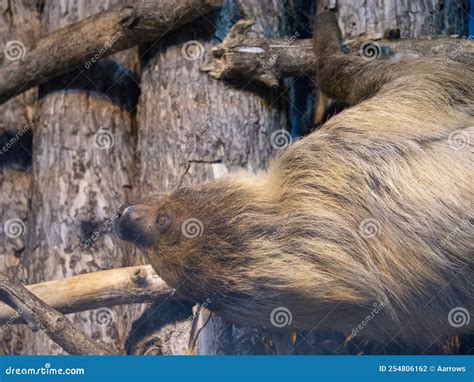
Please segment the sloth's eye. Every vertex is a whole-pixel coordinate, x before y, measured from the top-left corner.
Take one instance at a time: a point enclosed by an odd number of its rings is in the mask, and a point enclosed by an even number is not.
[[[163,231],[167,229],[169,227],[171,220],[169,216],[165,214],[161,214],[157,216],[156,222],[160,230]]]

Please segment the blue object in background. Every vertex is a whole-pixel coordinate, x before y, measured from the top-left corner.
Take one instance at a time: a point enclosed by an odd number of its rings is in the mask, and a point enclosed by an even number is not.
[[[474,0],[470,0],[470,11],[469,28],[469,36],[473,36],[474,34]]]
[[[141,381],[234,382],[268,381],[273,382],[370,382],[374,381],[407,382],[472,382],[474,357],[464,356],[240,356],[201,356],[197,357],[177,356],[41,356],[34,357],[21,356],[1,356],[0,361],[0,382],[25,381],[29,382],[42,381],[52,382],[57,381]]]

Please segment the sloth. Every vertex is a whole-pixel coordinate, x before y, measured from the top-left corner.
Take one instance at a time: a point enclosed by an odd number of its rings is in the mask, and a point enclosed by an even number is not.
[[[266,328],[281,327],[303,330],[335,330],[381,341],[394,336],[406,342],[431,343],[434,337],[453,335],[472,331],[474,322],[470,317],[473,307],[472,287],[474,246],[473,213],[474,66],[439,58],[424,58],[393,62],[389,60],[368,60],[341,52],[341,35],[334,14],[328,12],[315,16],[314,45],[318,59],[316,64],[317,84],[327,96],[344,100],[351,106],[328,120],[321,128],[280,151],[267,168],[258,174],[241,172],[198,186],[178,189],[170,193],[155,195],[124,205],[116,222],[116,232],[121,239],[131,242],[144,251],[156,272],[185,299],[197,302],[210,301],[209,308],[224,318],[241,325]]]

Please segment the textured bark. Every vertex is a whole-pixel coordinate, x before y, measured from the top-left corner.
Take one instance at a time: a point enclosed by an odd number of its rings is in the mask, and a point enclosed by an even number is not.
[[[235,25],[222,43],[212,49],[212,57],[202,69],[217,79],[258,81],[267,86],[278,86],[282,78],[314,74],[317,58],[314,52],[312,39],[304,39],[298,40],[291,37],[284,39],[267,39],[262,36],[256,36],[252,29],[253,22],[249,20],[241,20]],[[434,37],[422,39],[411,39],[391,41],[387,39],[375,40],[364,40],[360,38],[349,40],[346,45],[352,55],[368,55],[373,48],[373,58],[388,58],[394,60],[405,58],[418,58],[425,55],[431,55],[449,59],[467,62],[474,62],[474,41],[466,39]]]
[[[384,37],[418,38],[439,35],[448,36],[467,37],[467,32],[469,9],[469,0],[415,0],[407,1],[387,0],[382,2],[375,0],[340,0],[336,1],[330,0],[316,1],[316,12],[320,11],[325,8],[335,8],[337,3],[338,20],[344,39],[359,38],[365,40],[375,40]],[[334,102],[325,97],[316,89],[316,112],[314,117],[315,125],[325,121],[329,115],[333,113],[333,109],[338,107]],[[462,52],[454,52],[453,55],[458,59],[462,59]]]
[[[188,338],[192,323],[191,304],[187,302],[176,299],[172,294],[155,301],[133,325],[132,330],[126,342],[126,350],[127,354],[140,355],[166,355],[187,354]]]
[[[37,90],[33,89],[0,106],[0,148],[2,152],[0,159],[0,272],[13,277],[16,273],[19,265],[23,260],[26,234],[28,207],[31,179],[29,168],[31,164],[31,136],[34,126]],[[33,43],[39,37],[39,18],[35,6],[29,1],[21,1],[16,0],[0,2],[0,52],[9,41],[21,40],[28,45]],[[12,354],[20,351],[23,340],[17,328],[10,327],[0,331],[0,354]],[[4,153],[3,150],[9,143],[14,143]]]
[[[152,302],[157,299],[168,297],[172,291],[156,274],[150,265],[121,268],[83,274],[63,279],[34,284],[26,286],[27,289],[51,307],[64,314],[80,312],[87,310],[126,304],[133,304],[147,302]],[[6,323],[15,324],[22,323],[21,319],[12,323],[10,319],[16,314],[12,309],[0,304],[0,326]]]
[[[467,36],[467,32],[469,9],[469,0],[413,0],[407,1],[387,0],[383,1],[375,0],[340,0],[336,2],[332,0],[322,0],[317,2],[317,9],[321,11],[324,7],[333,8],[337,2],[338,19],[344,38],[363,36],[368,39],[378,39],[387,35],[392,31],[399,31],[401,38],[417,38],[432,35],[450,35]]]
[[[150,55],[143,72],[142,91],[138,111],[138,151],[140,163],[140,181],[142,194],[166,191],[216,178],[236,168],[242,167],[252,171],[265,167],[272,152],[270,137],[273,132],[288,126],[281,98],[275,98],[276,94],[257,94],[248,87],[237,89],[207,76],[199,70],[205,58],[203,52],[210,50],[214,42],[212,35],[224,36],[235,19],[243,14],[256,20],[257,26],[269,36],[276,36],[288,33],[283,16],[285,10],[270,2],[240,1],[233,4],[229,1],[225,3],[221,13],[213,15],[208,22],[201,20],[200,25],[190,25],[171,38],[164,40]],[[214,315],[201,333],[202,338],[210,338],[198,342],[199,354],[239,353],[243,351],[237,346],[234,326]],[[203,342],[216,344],[212,346],[199,346]],[[246,349],[249,354],[252,350]]]
[[[47,80],[64,73],[76,67],[96,61],[97,57],[106,56],[140,44],[149,40],[160,37],[171,30],[215,9],[220,5],[221,0],[166,0],[159,2],[147,0],[138,0],[114,7],[56,31],[41,39],[33,49],[29,50],[25,49],[21,59],[13,61],[5,59],[0,71],[0,104],[22,91],[43,83]],[[19,44],[16,49],[23,49]]]
[[[53,341],[63,349],[70,354],[77,355],[97,355],[114,354],[113,350],[108,349],[85,334],[78,329],[64,316],[49,306],[19,283],[12,279],[0,274],[0,300],[6,303],[14,309],[19,318],[23,319],[35,330],[42,330]]]
[[[64,278],[78,274],[140,263],[141,259],[132,249],[127,249],[117,243],[115,238],[109,232],[114,219],[114,212],[128,197],[135,174],[134,159],[133,112],[138,94],[136,74],[132,70],[137,61],[136,51],[127,51],[112,59],[101,60],[88,69],[59,77],[40,88],[39,116],[34,139],[32,196],[27,241],[28,256],[23,267],[26,273],[26,283],[35,283]],[[86,333],[123,352],[125,338],[130,328],[132,320],[140,314],[141,310],[137,305],[98,309],[71,316],[72,320]],[[106,1],[94,2],[70,1],[48,3],[44,13],[44,28],[48,33],[113,5]],[[62,353],[60,349],[43,335],[27,331],[22,353],[35,354]]]

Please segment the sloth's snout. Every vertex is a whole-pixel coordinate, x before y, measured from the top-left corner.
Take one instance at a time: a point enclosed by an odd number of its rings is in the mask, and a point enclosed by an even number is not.
[[[148,224],[146,224],[146,215],[139,204],[125,204],[120,207],[117,218],[115,222],[115,231],[117,236],[122,240],[124,240],[138,246],[145,246],[149,245],[151,240],[150,233],[150,228]]]

